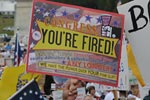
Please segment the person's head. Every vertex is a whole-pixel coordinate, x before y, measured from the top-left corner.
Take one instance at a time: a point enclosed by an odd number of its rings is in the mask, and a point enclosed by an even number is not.
[[[132,91],[128,91],[128,95],[133,93],[132,92]]]
[[[90,86],[89,88],[88,86],[88,90],[89,94],[94,95],[95,95],[95,91],[96,93],[95,88],[94,86]]]
[[[122,98],[127,96],[127,92],[122,90],[119,91],[120,97],[122,97]]]
[[[84,100],[92,100],[92,96],[88,95],[87,94],[84,98]]]
[[[77,88],[84,87],[85,86],[84,81],[79,80],[75,79],[68,79],[63,89],[63,100],[75,100],[77,96]]]
[[[137,96],[139,94],[139,90],[138,85],[131,85],[131,91],[133,95]]]

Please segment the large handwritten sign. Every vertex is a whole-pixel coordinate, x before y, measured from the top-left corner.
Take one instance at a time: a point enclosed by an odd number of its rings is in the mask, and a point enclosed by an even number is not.
[[[88,81],[100,83],[113,86],[117,86],[118,82],[119,65],[121,56],[122,36],[124,21],[124,16],[119,14],[102,11],[96,10],[75,6],[59,3],[54,2],[46,1],[35,0],[33,3],[33,7],[31,25],[29,39],[28,56],[27,67],[27,71],[37,72],[45,74],[64,76],[70,78],[76,78]]]
[[[125,30],[128,34],[127,35],[130,43],[132,47],[133,52],[137,63],[140,70],[143,78],[146,84],[149,84],[150,82],[148,75],[149,77],[150,75],[149,71],[150,69],[149,65],[150,51],[150,45],[149,47],[150,39],[149,41],[150,36],[149,31],[150,33],[150,1],[148,0],[144,0],[144,2],[140,0],[136,0],[134,1],[133,1],[118,7],[119,14],[120,13],[125,14]]]

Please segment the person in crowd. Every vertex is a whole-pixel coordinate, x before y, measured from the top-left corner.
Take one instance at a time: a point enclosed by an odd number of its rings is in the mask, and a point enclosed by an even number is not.
[[[6,50],[10,51],[12,47],[9,43],[5,46],[5,50]]]
[[[133,91],[128,91],[128,95],[127,98],[129,98],[133,97],[132,92]]]
[[[63,100],[75,100],[77,96],[77,88],[84,87],[85,87],[85,82],[80,80],[74,79],[68,79],[63,89]]]
[[[95,96],[100,97],[102,95],[100,95],[102,91],[100,89],[100,84],[95,83],[91,82],[87,82],[86,86],[86,90],[89,86],[94,86],[95,88]]]
[[[10,56],[10,51],[6,50],[1,50],[0,55],[5,58],[9,58]]]
[[[149,89],[148,95],[144,97],[144,99],[142,100],[150,100],[150,91]]]
[[[84,100],[93,100],[93,97],[90,95],[86,95],[84,98]]]
[[[135,100],[136,96],[135,97],[132,93],[132,91],[129,91],[128,93],[127,100]]]
[[[97,96],[96,95],[96,91],[94,86],[89,86],[87,89],[88,95],[90,95],[97,100],[101,99]]]
[[[47,99],[52,100],[54,99],[51,97],[52,92],[51,85],[51,84],[56,82],[54,81],[53,76],[49,75],[45,75],[45,80],[44,85],[43,89],[44,87],[44,93]]]
[[[44,95],[45,95],[47,99],[52,100],[53,100],[52,95],[52,91],[56,90],[57,86],[59,85],[58,89],[59,88],[63,89],[63,100],[75,100],[75,99],[77,96],[77,88],[80,87],[85,86],[85,83],[79,80],[75,79],[70,79],[62,77],[57,76],[45,75],[44,90]],[[53,87],[54,83],[56,87]]]
[[[120,90],[119,93],[119,98],[122,100],[126,100],[127,96],[127,92],[122,90]]]
[[[131,85],[131,89],[132,93],[134,96],[139,97],[139,89],[138,85]]]
[[[142,100],[136,96],[134,96],[136,95],[132,93],[135,92],[133,90],[128,92],[127,100]]]
[[[105,96],[105,93],[103,91],[100,97],[101,99],[99,100],[104,100]]]
[[[113,100],[114,99],[114,95],[112,91],[106,91],[108,92],[105,96],[104,100]]]

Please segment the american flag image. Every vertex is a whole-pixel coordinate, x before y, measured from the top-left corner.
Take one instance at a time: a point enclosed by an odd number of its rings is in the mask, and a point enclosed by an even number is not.
[[[20,89],[7,100],[44,100],[44,98],[41,93],[38,85],[36,81],[34,80],[36,79],[33,79],[30,81]]]
[[[16,34],[15,46],[14,55],[14,66],[19,66],[22,56],[22,53],[20,45],[18,39],[18,34]]]

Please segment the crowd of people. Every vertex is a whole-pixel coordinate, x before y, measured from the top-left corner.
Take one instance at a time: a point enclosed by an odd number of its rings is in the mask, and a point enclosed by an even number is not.
[[[80,80],[67,78],[62,77],[58,76],[44,75],[44,79],[43,90],[41,90],[43,93],[44,98],[45,96],[45,100],[55,100],[53,96],[53,91],[62,90],[63,90],[62,96],[62,100],[77,100],[78,93],[77,89],[81,87],[83,87],[85,88],[85,92],[83,100],[114,100],[115,98],[114,91],[112,90],[96,90],[98,89],[94,83],[92,83]],[[139,91],[137,86],[131,85],[130,88],[130,90],[122,91],[117,91],[118,95],[117,93],[118,100],[141,100],[139,95]],[[3,57],[4,58],[11,58],[14,54],[15,43],[9,44],[11,43],[4,43],[4,45],[1,49],[1,54]],[[150,90],[149,93],[147,96],[145,96],[143,100],[150,100]],[[27,52],[26,53],[26,48],[23,48],[24,46],[21,44],[22,45],[23,57]],[[97,85],[99,85],[98,83]]]
[[[80,80],[67,78],[57,76],[45,75],[45,78],[43,86],[43,95],[44,95],[46,100],[56,100],[54,96],[53,98],[53,91],[62,90],[62,100],[78,100],[77,97],[82,94],[78,94],[78,88],[79,88],[83,87],[85,90],[85,94],[83,93],[84,98],[81,100],[142,100],[141,98],[140,98],[138,85],[131,85],[129,90],[98,90],[97,86],[95,85],[101,85],[99,84],[93,83]],[[149,90],[149,95],[145,96],[145,98],[143,100],[150,100],[150,92]],[[52,84],[56,84],[57,85],[52,85]],[[115,93],[116,91],[116,95]],[[80,100],[82,99],[78,99]]]
[[[62,96],[62,100],[76,100],[78,93],[77,89],[82,87],[85,88],[85,94],[83,100],[115,100],[115,95],[114,90],[97,90],[97,89],[94,84],[81,80],[66,78],[57,76],[45,75],[44,79],[43,90],[41,90],[43,93],[44,98],[45,96],[45,100],[54,100],[53,93],[53,91],[61,90],[63,91]],[[132,86],[131,85],[130,90],[124,91],[117,91],[117,98],[120,100],[141,100],[139,95],[139,91],[137,86]],[[9,44],[11,43],[4,43],[4,45],[1,49],[0,54],[3,58],[12,58],[13,60],[14,53],[15,43]],[[85,5],[82,6],[96,9],[98,8],[94,3],[93,5],[92,0],[89,0],[90,3],[88,3]],[[149,93],[147,96],[145,96],[143,100],[150,100],[150,90]],[[23,56],[26,54],[26,48],[23,48],[23,44],[22,46]],[[1,65],[3,67],[7,65]]]
[[[7,59],[12,59],[12,61],[14,57],[15,43],[13,42],[11,43],[7,42],[9,43],[4,42],[0,49],[0,54],[1,58],[4,58],[4,60]],[[21,46],[22,58],[23,58],[27,50],[27,46],[25,46],[25,44],[21,42],[20,45]],[[3,65],[0,66],[2,67],[7,66],[7,64]]]

